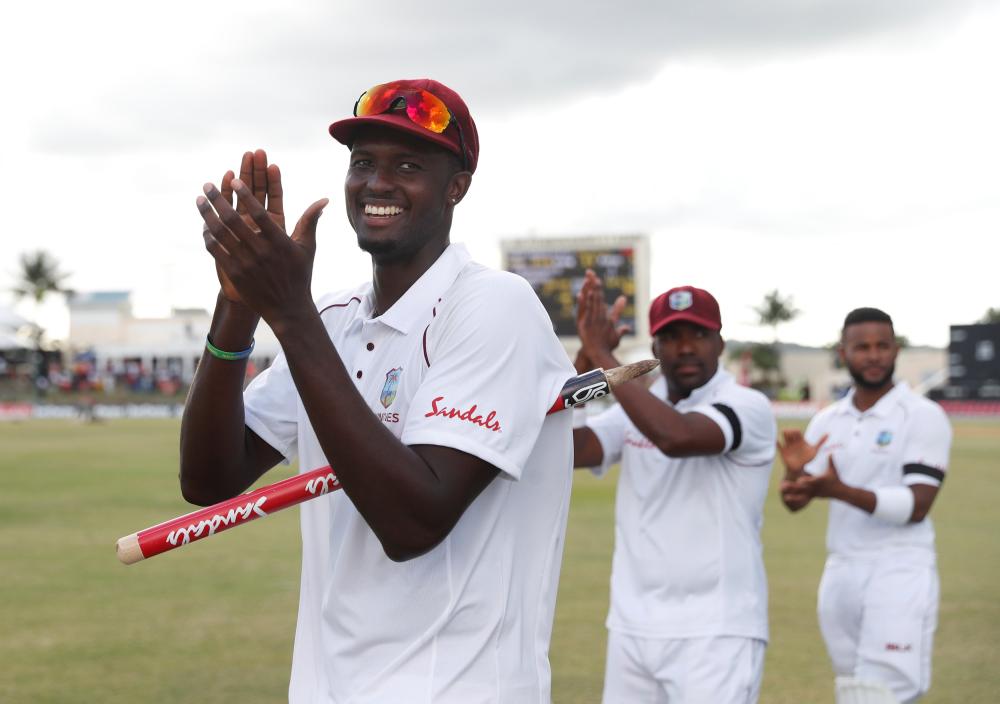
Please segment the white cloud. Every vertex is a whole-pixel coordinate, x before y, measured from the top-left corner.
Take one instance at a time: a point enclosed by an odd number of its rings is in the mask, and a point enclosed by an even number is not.
[[[968,322],[998,302],[994,282],[1000,202],[994,167],[1000,154],[998,97],[992,87],[1000,12],[982,2],[872,2],[636,3],[609,15],[605,3],[516,3],[499,10],[446,1],[431,12],[408,3],[292,3],[288,9],[255,0],[234,5],[181,2],[163,9],[127,2],[18,5],[0,57],[13,71],[10,89],[20,109],[6,111],[0,133],[7,166],[0,174],[7,226],[0,262],[0,287],[6,288],[19,251],[44,246],[60,259],[77,289],[131,288],[145,312],[162,312],[170,305],[212,305],[216,286],[193,203],[202,181],[218,179],[245,149],[264,145],[283,168],[290,214],[322,195],[334,198],[323,220],[315,287],[351,285],[370,271],[343,216],[341,185],[347,152],[324,132],[329,121],[346,113],[357,94],[371,83],[400,75],[433,75],[463,91],[478,118],[484,151],[473,190],[456,217],[455,238],[469,241],[474,253],[496,263],[498,237],[545,234],[649,232],[654,237],[652,286],[658,291],[682,279],[714,289],[724,303],[731,338],[755,335],[750,308],[772,287],[793,295],[805,314],[782,333],[787,338],[820,344],[831,339],[845,311],[856,304],[883,305],[914,342],[945,343],[948,322]]]

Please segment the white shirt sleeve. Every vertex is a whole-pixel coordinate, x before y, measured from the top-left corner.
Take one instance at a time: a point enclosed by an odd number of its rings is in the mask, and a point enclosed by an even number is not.
[[[574,375],[573,367],[553,331],[551,322],[528,282],[512,274],[489,272],[453,291],[428,331],[429,369],[412,399],[400,440],[408,445],[427,444],[451,447],[476,456],[495,466],[514,479],[518,479],[536,441],[547,413],[565,382]]]
[[[947,471],[952,435],[952,429],[945,413],[938,405],[932,402],[918,404],[912,409],[913,415],[910,421],[902,461],[903,481],[905,485],[922,484],[940,486]]]
[[[723,433],[725,440],[724,448],[721,454],[728,454],[733,461],[741,465],[756,466],[773,462],[776,449],[776,422],[769,403],[763,395],[755,391],[740,389],[736,392],[727,392],[713,402],[696,406],[688,411],[702,414],[715,422]]]
[[[626,426],[630,422],[623,408],[619,404],[615,405],[592,418],[588,418],[588,426],[595,434],[602,447],[603,457],[600,466],[588,468],[594,475],[600,477],[605,475],[610,468],[621,460]]]
[[[270,367],[254,378],[243,394],[245,418],[245,425],[284,456],[286,464],[297,455],[298,410],[298,394],[293,382],[284,354],[280,353]]]

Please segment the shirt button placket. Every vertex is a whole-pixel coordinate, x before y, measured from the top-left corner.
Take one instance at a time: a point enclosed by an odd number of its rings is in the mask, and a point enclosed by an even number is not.
[[[373,342],[370,341],[365,344],[366,349],[370,352],[374,350],[375,346]],[[356,377],[359,381],[363,376],[363,372],[359,369],[356,373]]]

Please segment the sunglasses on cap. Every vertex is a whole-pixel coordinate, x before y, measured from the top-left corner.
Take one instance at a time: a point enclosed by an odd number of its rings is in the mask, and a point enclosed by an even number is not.
[[[460,125],[445,103],[439,98],[426,90],[401,87],[395,82],[374,86],[363,93],[355,103],[353,113],[355,117],[364,117],[382,114],[402,108],[411,122],[436,134],[442,134],[450,124],[455,124],[458,134],[463,168],[468,168],[465,143]]]

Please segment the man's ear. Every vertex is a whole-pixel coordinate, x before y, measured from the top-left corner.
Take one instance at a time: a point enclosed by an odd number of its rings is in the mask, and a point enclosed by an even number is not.
[[[660,360],[658,338],[654,337],[651,344],[651,350],[652,354],[655,359]]]
[[[467,171],[460,171],[453,174],[449,182],[446,193],[447,200],[451,205],[455,205],[463,199],[471,185],[472,174]]]

